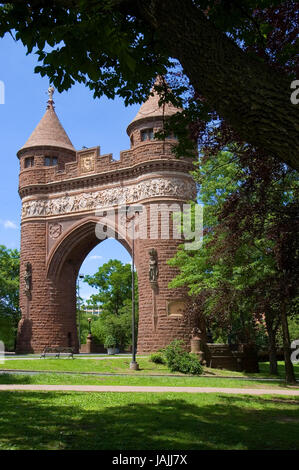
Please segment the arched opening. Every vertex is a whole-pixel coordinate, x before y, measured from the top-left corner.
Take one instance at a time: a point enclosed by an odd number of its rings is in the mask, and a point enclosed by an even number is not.
[[[95,273],[94,269],[88,268],[88,260],[93,258],[95,262],[101,255],[101,263],[97,263],[99,268],[100,264],[108,263],[109,259],[118,259],[112,255],[116,252],[115,245],[122,246],[120,258],[130,264],[131,256],[131,240],[123,238],[117,231],[113,240],[109,237],[103,240],[98,238],[96,228],[97,224],[102,225],[102,229],[107,226],[107,233],[109,236],[109,223],[101,221],[95,217],[89,217],[74,224],[64,235],[61,239],[53,248],[48,256],[47,269],[47,275],[48,279],[51,284],[51,290],[52,300],[55,301],[57,312],[61,312],[60,319],[61,325],[64,330],[60,334],[66,334],[65,342],[67,346],[71,346],[78,352],[81,345],[87,344],[89,347],[81,348],[83,352],[103,352],[103,344],[101,348],[98,340],[91,346],[88,342],[88,337],[84,338],[85,332],[82,336],[82,318],[81,305],[79,305],[79,319],[78,316],[78,285],[82,290],[82,282],[80,282],[80,275],[91,275]],[[86,323],[86,315],[84,315],[84,323]]]
[[[74,270],[78,273],[81,266],[88,254],[100,243],[105,241],[98,238],[96,228],[97,225],[102,227],[102,233],[106,230],[109,235],[109,230],[114,231],[115,237],[127,250],[131,255],[131,240],[124,236],[124,234],[119,232],[107,220],[103,221],[97,217],[89,217],[83,219],[76,223],[74,223],[70,229],[66,231],[61,239],[52,249],[48,257],[47,264],[47,277],[51,279],[58,278],[62,275],[64,265],[66,264],[72,266]]]
[[[119,352],[131,352],[132,340],[132,258],[126,248],[115,239],[107,238],[89,253],[81,266],[77,280],[77,328],[81,353],[106,353],[108,348],[111,354]],[[138,300],[137,302],[138,290],[137,275],[135,272],[135,311],[136,325],[135,332],[137,338]]]

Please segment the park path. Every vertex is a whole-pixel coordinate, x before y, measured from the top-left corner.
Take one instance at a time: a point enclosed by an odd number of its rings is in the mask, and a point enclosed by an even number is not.
[[[123,359],[129,359],[132,357],[130,356],[124,356],[126,355],[120,356],[107,355],[103,356],[84,356],[74,355],[74,358],[82,360],[92,360]],[[40,356],[29,357],[23,356],[11,357],[13,356],[5,356],[4,362],[5,361],[25,361],[23,360],[29,361],[34,360],[41,359]],[[51,356],[48,356],[47,359],[54,359],[55,355]],[[146,356],[138,356],[139,360],[141,358],[146,358]],[[71,358],[63,358],[63,360],[71,360]]]
[[[44,391],[48,392],[52,391],[73,392],[71,391],[80,392],[143,392],[166,393],[170,392],[181,393],[214,393],[260,395],[274,395],[299,396],[299,390],[291,389],[287,390],[283,389],[263,389],[241,388],[202,387],[149,386],[120,386],[76,385],[34,385],[12,384],[8,384],[6,385],[0,385],[0,391]]]

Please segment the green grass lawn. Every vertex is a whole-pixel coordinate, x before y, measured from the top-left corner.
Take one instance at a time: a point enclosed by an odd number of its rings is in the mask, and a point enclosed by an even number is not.
[[[5,369],[18,370],[47,371],[60,372],[92,372],[101,373],[124,374],[129,374],[133,376],[140,375],[184,375],[176,373],[174,374],[170,372],[166,365],[151,363],[148,357],[142,358],[138,358],[138,362],[140,366],[140,371],[136,372],[129,369],[131,357],[115,357],[114,359],[107,357],[104,359],[89,359],[73,358],[75,359],[63,358],[58,359],[54,358],[42,359],[37,358],[28,360],[24,359],[5,360],[4,364],[0,364],[0,370],[7,370]],[[266,378],[271,377],[269,373],[269,363],[260,363],[260,373],[256,374],[247,374],[243,372],[236,372],[224,370],[212,369],[204,368],[204,374],[211,376],[216,376],[249,377]],[[284,378],[284,366],[283,362],[279,362],[278,368],[279,372],[278,377]],[[299,379],[299,364],[294,364],[295,372]]]
[[[265,377],[272,377],[274,376],[269,373],[269,362],[265,362],[263,363],[259,363],[259,367],[260,371],[258,375],[262,375]],[[278,361],[278,376],[284,379],[285,375],[285,369],[284,362],[282,361]],[[295,364],[293,364],[296,377],[299,379],[299,363]],[[257,374],[253,374],[254,377]]]
[[[27,392],[0,392],[0,449],[83,450],[87,449],[100,450],[106,449],[121,450],[152,450],[229,449],[299,449],[298,433],[299,415],[299,400],[294,398],[276,397],[265,396],[261,397],[199,394],[193,395],[169,393],[161,394],[145,393],[101,393]]]
[[[257,397],[243,395],[237,396],[217,394],[137,393],[22,392],[4,392],[0,393],[0,449],[48,449],[138,450],[243,449],[299,449],[298,433],[299,415],[299,399],[294,397],[265,396]],[[138,373],[129,370],[130,357],[116,359],[54,359],[12,360],[0,365],[0,369],[27,370],[37,371],[42,370],[53,372],[34,375],[18,374],[0,374],[0,383],[11,384],[62,384],[174,386],[270,388],[285,388],[285,382],[261,380],[263,381],[240,379],[246,374],[221,370],[204,369],[210,377],[166,376],[170,373],[166,366],[153,364],[146,358],[138,359],[141,369]],[[130,375],[95,376],[79,374],[82,372],[92,372]],[[269,376],[267,364],[260,364],[260,378]],[[282,362],[279,366],[279,376],[283,376],[284,371]],[[236,378],[225,378],[220,375],[232,375]],[[299,373],[297,364],[295,373]],[[72,374],[59,373],[68,371]]]
[[[51,359],[21,360],[6,361],[0,368],[4,369],[40,371],[50,371],[54,373],[42,373],[37,375],[5,374],[0,374],[0,384],[39,384],[110,385],[174,386],[223,387],[258,388],[286,388],[285,382],[277,380],[273,381],[261,380],[268,377],[267,371],[268,367],[266,363],[260,365],[262,372],[258,374],[252,374],[251,380],[246,380],[244,373],[232,372],[233,378],[220,378],[225,374],[231,375],[230,371],[211,369],[205,369],[206,376],[185,376],[181,374],[177,377],[172,377],[166,366],[153,364],[148,358],[139,359],[141,370],[136,372],[129,369],[130,358],[107,359],[103,360],[89,359]],[[81,372],[111,373],[116,375],[110,376],[79,375]],[[279,367],[280,376],[283,377],[283,363]],[[71,375],[63,374],[67,371],[71,372]],[[115,374],[128,374],[119,377]],[[299,368],[297,364],[296,369],[299,374]],[[291,388],[299,388],[299,385]]]
[[[44,373],[34,375],[22,374],[0,374],[0,384],[42,384],[77,385],[115,385],[150,386],[180,386],[213,387],[238,388],[268,388],[295,389],[299,390],[299,386],[288,386],[283,382],[279,381],[255,380],[248,380],[235,378],[229,379],[217,377],[217,378],[183,376],[179,377],[156,376],[152,377],[146,376],[95,376],[81,375],[74,373],[70,374]]]
[[[137,373],[129,369],[131,358],[129,357],[118,357],[114,359],[109,358],[101,359],[62,358],[58,359],[54,358],[43,359],[17,360],[7,360],[2,364],[0,365],[0,369],[29,370],[38,371],[42,370],[49,371],[87,372],[122,373],[131,374],[133,375]],[[147,374],[165,374],[166,372],[170,373],[165,365],[158,365],[150,362],[148,358],[140,358],[138,361],[141,370],[139,371],[142,375]]]

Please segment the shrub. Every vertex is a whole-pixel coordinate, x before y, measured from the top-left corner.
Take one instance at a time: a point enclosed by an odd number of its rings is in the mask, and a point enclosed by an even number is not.
[[[152,353],[150,356],[149,360],[154,363],[159,364],[165,364],[166,362],[165,358],[164,358],[162,353],[156,352],[158,353]]]
[[[187,352],[183,349],[182,345],[182,341],[174,340],[165,348],[164,353],[169,369],[173,372],[180,372],[186,374],[198,375],[202,374],[203,370],[201,365],[196,355]]]
[[[105,339],[104,344],[105,348],[114,348],[116,345],[116,339],[115,337],[111,335],[107,335]]]
[[[121,308],[118,315],[103,312],[99,317],[92,322],[91,326],[91,330],[93,338],[97,344],[104,344],[105,338],[109,335],[113,336],[116,340],[116,346],[123,351],[130,347],[132,343],[132,333],[131,329],[132,321],[131,305],[128,301],[125,306]],[[138,313],[136,313],[136,325],[135,333],[137,339]]]

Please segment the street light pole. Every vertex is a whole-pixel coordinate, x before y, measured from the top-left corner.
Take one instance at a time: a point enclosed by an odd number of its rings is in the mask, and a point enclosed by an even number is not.
[[[132,360],[130,364],[130,369],[135,370],[139,370],[139,365],[136,361],[136,348],[135,325],[135,242],[134,244],[135,238],[135,221],[136,213],[142,212],[142,206],[133,206],[134,212],[132,216],[130,217],[127,216],[127,221],[132,223],[132,237],[131,235],[132,243],[132,271],[131,269],[132,275]],[[127,206],[127,211],[131,207]]]
[[[135,331],[135,258],[134,241],[135,219],[135,213],[132,219],[132,360],[130,364],[130,369],[138,370],[139,366],[137,362],[136,361],[136,344]]]
[[[81,310],[80,291],[80,279],[82,279],[85,277],[82,274],[78,276],[77,286],[78,296],[78,303],[77,301],[78,309],[78,334],[79,352],[81,348]]]

